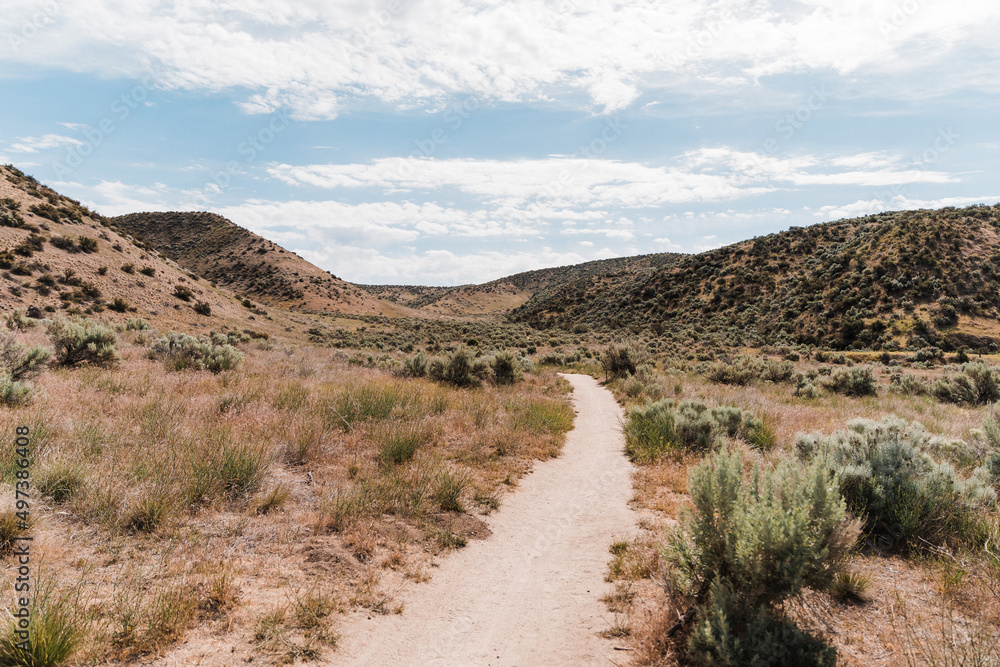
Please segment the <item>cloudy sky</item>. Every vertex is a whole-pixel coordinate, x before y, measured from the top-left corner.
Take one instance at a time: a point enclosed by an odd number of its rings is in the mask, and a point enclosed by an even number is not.
[[[890,209],[1000,202],[1000,95],[1000,4],[993,0],[480,0],[160,0],[4,0],[0,23],[0,158],[107,215],[154,210],[214,210],[348,280],[366,283],[454,284],[480,282],[515,272],[600,258],[663,251],[696,252],[769,232]]]

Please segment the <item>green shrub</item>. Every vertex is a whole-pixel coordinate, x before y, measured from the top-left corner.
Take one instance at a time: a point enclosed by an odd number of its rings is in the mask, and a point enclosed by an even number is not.
[[[125,329],[131,331],[144,331],[150,328],[150,323],[142,318],[130,318],[126,323]]]
[[[909,396],[915,396],[927,394],[929,390],[927,384],[916,377],[912,375],[902,374],[897,374],[892,376],[890,383],[890,387],[892,391]]]
[[[670,399],[630,408],[624,429],[626,450],[633,462],[651,462],[666,452],[681,449],[696,451],[705,451],[725,442],[727,438],[755,434],[759,443],[766,443],[768,439],[763,422],[738,408],[727,406],[710,407],[700,402],[686,401],[679,404]]]
[[[184,301],[189,301],[193,298],[194,294],[192,290],[186,286],[180,285],[176,285],[174,289],[173,294],[175,297]]]
[[[794,365],[787,361],[774,361],[757,357],[737,356],[730,363],[720,362],[709,365],[707,375],[712,381],[724,384],[743,386],[759,381],[768,381],[776,383],[786,382],[792,379],[794,372]]]
[[[870,367],[853,367],[848,369],[839,369],[832,373],[824,384],[831,391],[849,396],[860,397],[878,395],[878,379]]]
[[[752,474],[744,478],[744,463],[738,451],[718,451],[690,471],[688,485],[693,505],[682,514],[681,528],[672,535],[662,555],[672,567],[668,574],[673,585],[695,597],[692,631],[688,641],[688,657],[700,665],[834,665],[835,649],[803,632],[781,615],[781,602],[797,595],[806,586],[821,588],[828,586],[857,538],[857,526],[846,518],[845,504],[837,490],[837,481],[820,461],[807,466],[784,457],[775,467],[755,467]]]
[[[863,519],[867,540],[874,546],[894,551],[905,551],[922,540],[934,544],[955,544],[971,541],[981,528],[983,510],[996,506],[996,495],[985,479],[985,470],[978,470],[967,478],[961,477],[950,463],[939,462],[931,456],[932,452],[946,452],[968,447],[964,443],[947,441],[931,435],[919,424],[892,417],[879,422],[861,419],[848,422],[847,428],[829,436],[801,435],[795,445],[803,458],[821,460],[838,475],[843,493],[851,512]]]
[[[995,368],[980,362],[963,364],[963,374],[945,378],[940,378],[932,385],[931,392],[938,400],[961,405],[970,404],[977,404],[981,405],[996,402],[1000,397],[1000,379]]]
[[[15,309],[7,319],[6,324],[9,329],[17,331],[25,331],[32,328],[38,324],[38,320],[27,315],[26,311],[19,309]]]
[[[601,355],[602,368],[607,380],[621,379],[635,373],[639,362],[636,350],[630,345],[609,345]]]
[[[243,355],[229,344],[219,345],[184,334],[170,332],[155,342],[149,351],[149,358],[162,360],[169,369],[179,371],[191,368],[209,371],[216,374],[236,368],[243,359]]]
[[[22,404],[28,401],[34,391],[34,387],[30,382],[15,381],[7,371],[0,370],[0,405],[14,407]]]
[[[117,362],[119,358],[116,347],[118,341],[114,330],[109,327],[87,320],[72,322],[64,320],[57,320],[48,325],[48,333],[54,344],[57,363],[62,366],[75,366],[83,364],[107,364]]]
[[[444,358],[437,358],[431,361],[428,367],[428,375],[435,380],[445,382],[461,387],[468,387],[477,386],[489,375],[489,366],[482,360],[473,358],[471,354],[464,349],[460,349]]]
[[[413,357],[408,358],[404,361],[403,368],[404,375],[412,377],[424,377],[427,373],[428,361],[426,355],[422,351]]]
[[[12,381],[19,381],[31,378],[40,374],[44,371],[52,356],[51,351],[37,346],[28,348],[17,341],[13,334],[0,332],[0,371],[6,372]]]
[[[496,354],[490,359],[489,363],[493,378],[494,383],[498,385],[513,385],[521,379],[522,375],[521,367],[516,357],[510,352],[505,351]]]

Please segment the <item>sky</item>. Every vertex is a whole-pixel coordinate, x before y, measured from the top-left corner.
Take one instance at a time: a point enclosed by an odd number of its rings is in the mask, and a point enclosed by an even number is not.
[[[455,0],[159,0],[4,0],[0,21],[0,158],[105,215],[168,210],[215,211],[353,283],[449,285],[482,282],[526,270],[653,252],[697,252],[785,229],[882,211],[1000,203],[1000,38],[1000,4],[993,0]]]

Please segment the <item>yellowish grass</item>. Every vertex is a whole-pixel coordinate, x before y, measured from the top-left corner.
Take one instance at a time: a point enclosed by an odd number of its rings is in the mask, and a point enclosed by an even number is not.
[[[172,372],[145,355],[140,332],[130,332],[117,367],[51,371],[37,379],[42,399],[5,412],[0,434],[10,444],[15,424],[32,426],[33,471],[61,470],[69,461],[80,482],[68,493],[36,500],[35,548],[65,587],[73,587],[89,621],[78,659],[109,665],[186,649],[182,646],[225,644],[227,653],[219,664],[237,664],[265,650],[279,656],[316,659],[335,642],[335,612],[357,605],[388,614],[401,609],[393,594],[405,581],[422,580],[432,555],[466,540],[463,533],[437,517],[442,507],[475,515],[496,509],[508,487],[529,470],[534,460],[556,455],[572,419],[565,382],[547,371],[513,387],[460,390],[348,365],[344,357],[318,348],[243,348],[246,358],[238,370],[215,375],[200,371]],[[418,435],[413,456],[387,462],[383,452],[389,436],[398,433]],[[6,446],[0,462],[5,487],[14,480]]]

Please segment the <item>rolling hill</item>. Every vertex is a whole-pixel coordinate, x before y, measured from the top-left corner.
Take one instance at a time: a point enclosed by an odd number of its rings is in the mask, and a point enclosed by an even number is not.
[[[564,285],[599,275],[608,281],[632,280],[656,270],[673,265],[683,254],[661,253],[629,257],[608,259],[567,266],[523,272],[482,284],[451,287],[436,287],[385,285],[358,285],[363,289],[380,298],[426,312],[459,316],[497,314],[520,307],[536,299],[543,299]]]
[[[380,300],[369,293],[326,272],[293,253],[241,227],[221,216],[211,213],[162,212],[158,213],[136,213],[108,219],[110,224],[135,237],[185,268],[236,293],[275,307],[309,311],[392,316],[410,314],[398,305]]]
[[[109,220],[50,189],[12,166],[0,166],[0,291],[0,312],[30,308],[33,312],[74,315],[100,314],[114,321],[135,317],[149,318],[160,326],[195,330],[224,326],[251,327],[257,330],[284,330],[284,323],[257,308],[247,308],[230,293],[194,275],[154,249],[138,245],[132,237],[115,227]]]
[[[625,328],[637,333],[735,345],[788,342],[846,348],[896,349],[903,346],[986,349],[1000,349],[1000,209],[1000,205],[884,213],[788,230],[680,259],[670,266],[614,282],[598,275],[563,284],[514,310],[510,318],[539,328],[558,327],[568,329],[581,324],[607,330]]]

